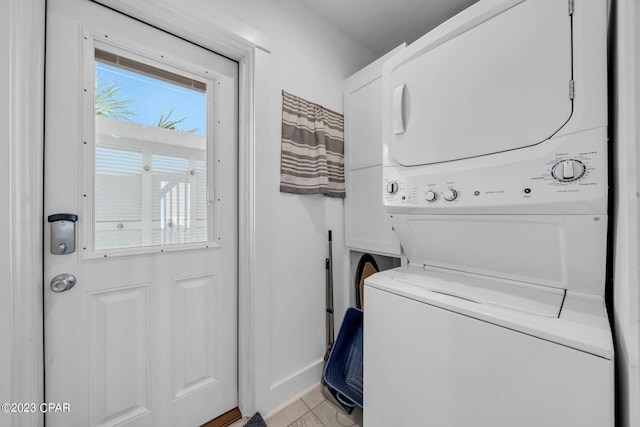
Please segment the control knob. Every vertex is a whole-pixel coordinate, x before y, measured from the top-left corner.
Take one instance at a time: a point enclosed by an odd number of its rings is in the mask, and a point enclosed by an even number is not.
[[[392,195],[397,193],[399,187],[397,182],[396,181],[392,181],[387,184],[386,189],[387,193]]]
[[[579,179],[585,174],[586,168],[584,164],[581,161],[573,159],[567,159],[559,162],[554,165],[551,172],[553,178],[561,182],[568,182],[575,181]]]
[[[446,201],[452,201],[456,199],[457,197],[457,192],[455,189],[451,188],[451,189],[444,190],[443,197]]]
[[[437,197],[437,193],[436,193],[433,191],[428,191],[425,196],[427,201],[429,202],[433,202],[436,201]]]

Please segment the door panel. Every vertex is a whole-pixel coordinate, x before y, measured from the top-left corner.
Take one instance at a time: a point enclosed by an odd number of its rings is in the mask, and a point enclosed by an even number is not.
[[[70,402],[71,413],[47,414],[47,426],[90,425],[154,426],[158,425],[197,426],[237,406],[237,63],[91,2],[82,0],[49,0],[47,8],[47,42],[45,154],[45,216],[65,212],[77,213],[75,252],[57,256],[50,253],[50,224],[45,223],[45,334],[46,402]],[[177,110],[163,123],[141,123],[141,108],[128,120],[94,115],[96,88],[95,48],[120,55],[119,71],[136,71],[135,81],[147,76],[162,80],[162,85],[172,85],[182,78],[206,96],[203,132],[190,132],[179,119],[188,114]],[[73,288],[57,293],[50,290],[49,281],[61,272],[75,275],[77,282]],[[148,69],[125,61],[133,59]]]
[[[172,300],[173,352],[173,395],[176,399],[205,387],[215,382],[218,377],[220,368],[218,361],[217,349],[213,345],[219,338],[215,326],[220,324],[223,319],[216,318],[215,314],[221,312],[219,286],[216,273],[202,276],[175,279],[172,285],[173,296]]]
[[[88,293],[89,325],[89,337],[88,348],[90,383],[89,395],[90,399],[90,425],[121,422],[146,414],[150,411],[149,369],[147,337],[149,333],[149,326],[146,320],[149,314],[147,301],[149,290],[149,283],[105,291]]]

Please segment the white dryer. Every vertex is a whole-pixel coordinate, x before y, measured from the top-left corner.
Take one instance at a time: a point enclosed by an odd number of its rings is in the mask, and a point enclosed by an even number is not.
[[[614,371],[612,338],[604,300],[607,229],[607,137],[606,52],[608,6],[605,0],[481,0],[414,43],[384,65],[383,200],[407,258],[406,266],[369,276],[365,284],[364,349],[364,427],[553,427],[610,427],[614,425]]]

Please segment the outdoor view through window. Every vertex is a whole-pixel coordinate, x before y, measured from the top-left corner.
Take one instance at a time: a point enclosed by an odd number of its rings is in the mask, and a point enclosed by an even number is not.
[[[207,171],[207,84],[181,74],[151,66],[139,58],[135,60],[96,48],[95,53],[95,151],[94,212],[94,251],[203,242],[208,240]]]

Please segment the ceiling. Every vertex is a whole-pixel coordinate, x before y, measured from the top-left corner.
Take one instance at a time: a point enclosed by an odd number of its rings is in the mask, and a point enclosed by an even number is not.
[[[472,4],[478,0],[300,0],[305,4],[376,55],[380,56],[403,42],[411,43],[432,29]]]

